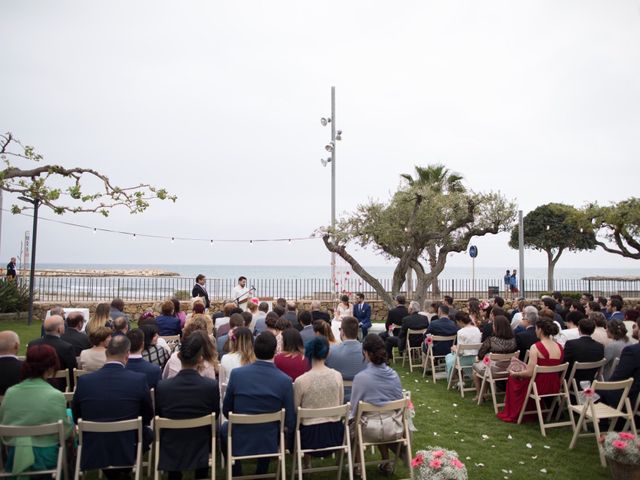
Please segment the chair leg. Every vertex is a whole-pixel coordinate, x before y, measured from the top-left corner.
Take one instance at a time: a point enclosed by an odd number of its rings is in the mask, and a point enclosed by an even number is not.
[[[545,426],[544,417],[540,402],[540,398],[537,396],[535,396],[534,399],[536,406],[537,413],[539,421],[541,433],[543,437],[546,437],[546,433]]]
[[[464,375],[461,364],[458,370],[458,374],[459,382],[458,386],[461,396],[461,398],[464,398],[464,393],[465,389],[464,382]]]
[[[496,396],[496,385],[495,381],[491,381],[493,382],[489,382],[492,398],[494,408],[494,412],[497,416],[498,412],[498,404]]]
[[[569,449],[573,449],[574,448],[582,428],[585,424],[585,413],[584,408],[581,413],[570,443],[569,448]]]
[[[597,418],[593,418],[593,422],[592,422],[594,430],[597,445],[600,459],[600,464],[601,462],[602,467],[606,467],[606,461],[603,448],[599,441],[598,440],[600,437],[600,431],[598,418],[596,417]],[[610,423],[614,423],[616,422],[612,422]]]

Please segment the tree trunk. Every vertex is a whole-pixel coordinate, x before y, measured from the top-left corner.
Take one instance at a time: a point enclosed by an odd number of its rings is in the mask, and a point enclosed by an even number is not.
[[[437,252],[435,246],[431,245],[426,248],[428,255],[428,260],[431,272],[435,271],[437,262]],[[435,298],[440,298],[441,293],[439,286],[438,277],[436,274],[430,281],[431,285],[432,297]]]
[[[548,260],[547,283],[547,289],[550,293],[554,291],[554,266],[552,253],[549,251],[548,253],[547,251]]]

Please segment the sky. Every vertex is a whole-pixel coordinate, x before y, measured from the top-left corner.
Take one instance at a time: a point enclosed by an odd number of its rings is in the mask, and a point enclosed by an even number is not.
[[[467,186],[477,191],[498,190],[525,212],[552,201],[580,206],[593,200],[605,204],[637,195],[640,149],[640,0],[512,1],[227,1],[114,1],[106,2],[5,0],[0,6],[0,44],[3,52],[0,73],[0,129],[37,148],[49,163],[96,168],[121,187],[146,183],[161,186],[178,196],[177,203],[155,202],[143,215],[114,210],[108,219],[89,214],[57,216],[42,209],[41,216],[99,228],[177,237],[240,239],[305,237],[330,221],[330,168],[321,166],[331,129],[320,125],[320,118],[330,115],[330,88],[336,86],[336,127],[344,132],[336,151],[336,196],[339,215],[371,199],[385,200],[399,186],[401,173],[413,172],[414,165],[442,164],[464,176]],[[102,233],[41,221],[38,232],[38,262],[191,264],[320,265],[330,262],[321,240],[260,244],[171,241]],[[517,252],[507,246],[508,234],[473,239],[480,250],[476,265],[490,267],[517,263]],[[564,255],[557,267],[636,268],[637,262],[599,251]],[[32,218],[2,213],[0,259],[17,254]],[[384,259],[370,251],[356,250],[356,256],[364,265],[384,265]],[[545,255],[527,250],[527,266],[546,266]],[[468,265],[468,258],[463,254],[451,256],[449,265]],[[4,194],[5,210],[16,200]]]

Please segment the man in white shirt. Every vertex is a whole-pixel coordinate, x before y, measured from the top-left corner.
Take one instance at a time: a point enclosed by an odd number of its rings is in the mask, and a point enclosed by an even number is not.
[[[578,326],[579,321],[584,318],[584,314],[578,310],[568,312],[565,318],[566,329],[561,329],[559,333],[555,338],[556,341],[563,346],[569,341],[577,339],[580,337]]]
[[[243,311],[247,311],[247,303],[250,297],[251,290],[246,287],[247,281],[246,277],[240,276],[238,280],[238,284],[232,291],[232,297],[233,299]]]

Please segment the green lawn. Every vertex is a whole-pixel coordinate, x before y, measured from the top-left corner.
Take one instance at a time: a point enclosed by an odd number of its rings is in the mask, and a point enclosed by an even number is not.
[[[504,423],[496,418],[490,401],[479,407],[471,401],[473,394],[467,394],[463,400],[457,391],[447,391],[445,382],[441,379],[435,384],[430,380],[425,380],[417,369],[412,373],[398,363],[395,367],[401,376],[404,388],[411,390],[416,412],[414,423],[418,430],[413,436],[413,451],[435,446],[456,450],[468,469],[470,478],[475,480],[564,478],[569,479],[583,478],[591,480],[610,478],[607,470],[600,466],[595,439],[582,437],[574,450],[568,450],[571,434],[571,427],[563,427],[549,430],[546,438],[542,437],[537,423],[518,425]],[[23,355],[26,343],[40,335],[40,321],[28,328],[25,322],[0,322],[0,329],[13,329],[20,335]],[[408,470],[401,464],[397,471],[396,478],[408,478]],[[389,478],[378,474],[374,467],[369,467],[368,479]],[[335,474],[316,474],[313,478],[335,478]],[[288,459],[286,471],[289,475],[290,464]]]

